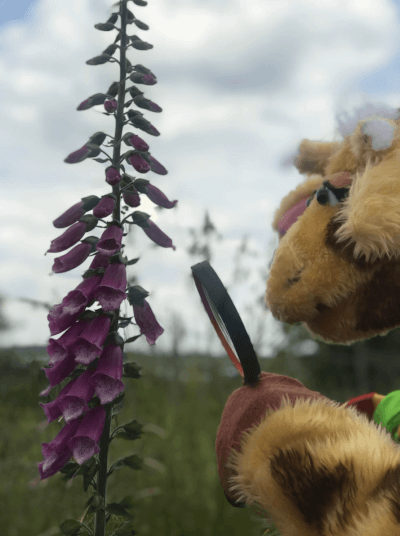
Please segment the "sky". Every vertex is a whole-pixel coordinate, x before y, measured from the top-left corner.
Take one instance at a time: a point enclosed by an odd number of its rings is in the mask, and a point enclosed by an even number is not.
[[[224,241],[214,243],[211,264],[229,291],[253,342],[257,339],[256,328],[260,321],[264,342],[258,341],[260,355],[269,356],[284,340],[282,325],[256,303],[265,291],[265,281],[259,272],[267,269],[278,240],[270,224],[282,198],[305,178],[289,163],[302,139],[328,141],[339,139],[334,116],[368,102],[400,107],[400,2],[384,0],[219,0],[149,0],[147,8],[128,3],[135,16],[151,27],[147,32],[130,25],[127,32],[155,45],[151,51],[127,51],[131,64],[141,63],[152,70],[159,82],[155,85],[139,87],[164,110],[159,114],[141,110],[162,135],[156,138],[135,130],[150,146],[150,153],[168,169],[168,175],[139,174],[131,167],[127,172],[147,179],[179,204],[173,209],[160,211],[143,195],[141,208],[173,240],[176,250],[154,246],[141,229],[133,226],[125,251],[129,258],[140,257],[140,261],[127,269],[150,294],[148,301],[165,332],[150,349],[143,336],[127,350],[168,352],[172,345],[173,319],[179,314],[185,323],[186,336],[181,337],[180,351],[198,350],[221,354],[222,348],[203,310],[191,276],[191,266],[205,259],[202,255],[190,256],[187,251],[191,243],[190,227],[200,230],[206,209]],[[80,283],[90,261],[65,274],[52,274],[53,259],[65,253],[44,255],[53,239],[62,233],[51,222],[86,195],[102,196],[111,190],[105,181],[105,165],[88,159],[79,164],[64,164],[65,157],[82,146],[95,131],[114,134],[114,118],[101,115],[101,105],[78,113],[77,106],[90,95],[105,91],[120,75],[116,62],[92,67],[85,63],[114,41],[116,32],[99,32],[93,25],[106,21],[116,8],[110,0],[29,1],[0,0],[0,272],[0,295],[5,298],[4,312],[14,329],[0,334],[0,346],[47,345],[49,335],[47,311],[20,301],[20,297],[56,304]],[[233,286],[234,257],[245,235],[255,255],[244,260],[245,278]],[[126,338],[140,333],[134,325],[123,332]],[[121,312],[132,317],[132,310],[127,303]],[[310,343],[302,351],[311,353],[314,344]],[[100,237],[101,229],[89,233]]]

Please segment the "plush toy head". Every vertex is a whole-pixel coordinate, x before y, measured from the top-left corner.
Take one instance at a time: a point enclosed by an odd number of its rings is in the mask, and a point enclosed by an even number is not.
[[[280,242],[273,259],[267,283],[266,304],[276,319],[289,323],[303,322],[310,333],[328,342],[346,344],[384,334],[400,324],[400,109],[385,112],[370,114],[357,122],[352,132],[346,135],[343,141],[326,143],[302,140],[295,164],[299,171],[307,175],[306,180],[284,198],[275,214],[273,227],[279,234]]]

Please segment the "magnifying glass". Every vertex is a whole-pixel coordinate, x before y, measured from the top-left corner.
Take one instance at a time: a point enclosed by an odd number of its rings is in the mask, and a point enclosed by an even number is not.
[[[230,297],[223,284],[216,273],[206,260],[191,267],[194,280],[202,302],[208,315],[221,342],[233,364],[244,379],[246,384],[253,384],[258,382],[258,376],[261,372],[257,357],[252,344],[242,321]]]

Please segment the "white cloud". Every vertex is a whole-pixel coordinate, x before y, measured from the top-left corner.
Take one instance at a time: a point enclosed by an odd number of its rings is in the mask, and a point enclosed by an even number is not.
[[[145,88],[145,95],[163,108],[163,114],[144,113],[162,134],[157,138],[139,133],[150,145],[151,154],[169,170],[168,176],[145,175],[172,200],[179,199],[177,210],[157,212],[144,195],[141,207],[173,241],[178,250],[148,247],[152,244],[140,229],[134,229],[133,240],[126,249],[130,257],[142,256],[140,261],[128,270],[139,277],[140,284],[152,293],[149,301],[160,323],[168,323],[171,310],[183,311],[193,341],[202,338],[197,332],[208,329],[208,321],[195,290],[186,285],[191,265],[200,261],[186,255],[190,240],[187,227],[200,227],[207,206],[218,229],[228,239],[215,245],[212,264],[223,281],[230,282],[233,266],[232,255],[245,233],[249,235],[254,248],[264,253],[273,239],[271,220],[281,198],[301,180],[294,168],[283,169],[279,162],[305,138],[331,140],[335,134],[334,114],[350,100],[363,76],[390,63],[397,51],[399,19],[391,1],[346,0],[318,2],[314,0],[229,0],[213,3],[154,0],[145,8],[130,7],[137,17],[151,27],[146,33],[131,25],[128,31],[155,45],[147,52],[128,51],[129,61],[146,65],[157,75],[159,84]],[[85,62],[105,49],[115,39],[115,32],[98,32],[93,25],[108,20],[113,2],[39,0],[32,21],[11,23],[0,30],[0,101],[2,105],[0,179],[0,293],[12,297],[23,296],[55,303],[78,284],[86,264],[69,273],[48,277],[55,254],[44,255],[52,239],[64,232],[51,226],[51,222],[81,198],[93,194],[101,196],[109,190],[104,181],[104,165],[89,161],[74,165],[64,164],[64,157],[81,147],[96,130],[114,135],[114,120],[98,113],[102,107],[79,113],[75,108],[91,94],[105,91],[119,75],[118,65],[87,66]],[[23,318],[23,328],[2,335],[1,344],[42,344],[49,335],[45,313],[11,300],[5,308],[13,319]],[[232,287],[232,295],[241,313],[264,292],[265,284],[255,270],[266,265],[269,252],[250,262],[249,290]],[[266,352],[271,346],[279,324],[268,316]],[[381,101],[398,107],[398,95],[381,89]],[[156,345],[167,345],[169,335],[165,333]]]

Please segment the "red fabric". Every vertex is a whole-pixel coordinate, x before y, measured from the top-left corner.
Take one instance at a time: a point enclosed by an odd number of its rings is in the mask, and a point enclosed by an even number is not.
[[[371,392],[371,393],[358,396],[358,397],[353,398],[346,402],[346,405],[353,406],[361,413],[366,414],[369,418],[369,420],[372,420],[375,409],[373,405],[372,398],[375,392]]]
[[[299,381],[290,377],[273,373],[261,372],[258,383],[254,386],[246,385],[235,390],[229,397],[223,411],[216,438],[216,452],[218,472],[224,492],[229,502],[235,507],[244,507],[242,503],[236,501],[233,494],[228,491],[228,478],[233,475],[232,470],[225,467],[230,452],[232,448],[240,452],[240,442],[243,432],[259,424],[265,415],[267,409],[279,409],[283,396],[287,395],[293,404],[297,398],[328,398],[317,392],[309,390]],[[346,404],[355,406],[359,411],[367,414],[371,420],[374,410],[372,403],[372,397],[373,393],[350,399]]]

